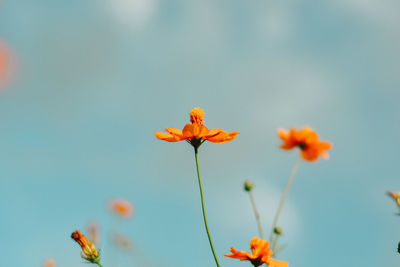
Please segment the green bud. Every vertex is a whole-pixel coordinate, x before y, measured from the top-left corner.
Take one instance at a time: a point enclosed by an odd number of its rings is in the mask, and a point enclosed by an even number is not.
[[[282,235],[283,231],[282,228],[278,227],[275,227],[274,229],[274,233],[278,235]]]
[[[248,192],[250,192],[253,188],[253,183],[251,181],[247,180],[246,182],[245,180],[244,186],[244,190]]]

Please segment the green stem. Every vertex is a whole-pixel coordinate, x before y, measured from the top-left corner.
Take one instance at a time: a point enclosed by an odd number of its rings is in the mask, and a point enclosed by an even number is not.
[[[96,263],[99,267],[103,267],[103,266],[100,262],[96,262]]]
[[[295,177],[295,175],[298,169],[300,161],[300,157],[298,157],[295,162],[291,172],[287,183],[283,194],[280,200],[280,201],[276,214],[275,214],[272,226],[269,240],[271,241],[273,237],[274,234],[274,230],[277,225],[278,220],[280,215],[282,211],[283,206],[290,190],[290,189]]]
[[[249,191],[249,195],[250,199],[253,209],[256,219],[258,227],[260,237],[261,239],[265,238],[263,236],[262,223],[261,225],[260,215],[256,206],[256,205],[252,191]]]
[[[275,234],[275,237],[272,243],[272,248],[271,246],[273,253],[274,251],[274,256],[276,256],[278,252],[277,251],[277,243],[280,236],[281,235]]]
[[[196,147],[195,150],[195,158],[197,173],[199,185],[200,192],[201,198],[202,209],[205,226],[209,241],[210,246],[215,260],[217,266],[220,267],[214,248],[213,244],[209,230],[207,220],[205,208],[203,192],[201,181],[198,159],[198,151]]]

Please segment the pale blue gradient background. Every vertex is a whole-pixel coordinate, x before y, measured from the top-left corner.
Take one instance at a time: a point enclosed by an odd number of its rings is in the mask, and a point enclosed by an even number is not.
[[[385,194],[385,190],[400,190],[399,172],[400,126],[399,122],[400,2],[396,0],[278,1],[91,0],[49,1],[5,0],[0,2],[0,36],[12,47],[18,58],[18,74],[13,84],[0,94],[0,230],[0,266],[40,266],[45,258],[52,257],[62,266],[85,266],[79,256],[79,247],[69,238],[73,229],[84,229],[89,220],[99,220],[104,231],[110,230],[112,219],[106,208],[107,201],[114,197],[128,198],[135,204],[135,218],[122,224],[124,233],[132,237],[155,267],[214,266],[203,224],[192,149],[185,143],[169,143],[156,140],[154,132],[170,126],[181,128],[188,122],[190,109],[198,105],[205,110],[207,127],[241,132],[238,138],[227,144],[204,143],[199,154],[210,227],[222,266],[251,266],[244,262],[222,257],[232,245],[241,250],[249,250],[249,240],[258,233],[249,201],[241,186],[245,179],[252,179],[256,186],[254,193],[262,214],[264,229],[268,232],[279,198],[297,153],[280,151],[276,128],[309,125],[320,133],[321,137],[334,143],[330,160],[314,164],[302,163],[281,219],[285,234],[282,241],[288,245],[278,258],[290,261],[290,267],[399,266],[400,255],[395,252],[400,236],[400,218],[395,216],[396,206]],[[111,247],[103,244],[104,266],[110,266]],[[128,266],[128,258],[121,253],[118,266]]]

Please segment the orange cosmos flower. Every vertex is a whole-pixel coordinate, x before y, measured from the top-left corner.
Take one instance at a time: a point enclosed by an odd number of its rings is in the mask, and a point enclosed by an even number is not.
[[[283,149],[288,150],[292,149],[296,147],[300,148],[301,152],[301,156],[308,161],[316,161],[320,155],[325,159],[328,159],[329,157],[326,151],[330,149],[332,146],[330,142],[323,142],[319,141],[318,134],[309,127],[305,127],[299,130],[292,128],[288,131],[282,129],[278,129],[278,136],[282,139],[283,143],[280,147]]]
[[[155,135],[158,139],[163,140],[170,142],[176,142],[185,140],[188,142],[197,150],[203,142],[208,141],[216,143],[223,143],[228,142],[236,138],[239,132],[226,132],[222,129],[208,129],[204,124],[204,111],[199,108],[193,108],[189,114],[191,123],[184,126],[183,130],[171,127],[164,129],[169,133],[155,132]]]
[[[115,199],[110,201],[109,206],[110,210],[121,217],[127,219],[133,216],[133,205],[127,200],[119,199]]]
[[[75,230],[71,235],[71,238],[75,240],[81,247],[83,252],[86,256],[84,256],[81,252],[81,257],[84,259],[93,263],[99,263],[100,259],[100,255],[97,250],[95,245],[91,242],[87,240],[87,239],[79,230]]]
[[[44,262],[43,266],[46,267],[56,267],[56,262],[52,259],[48,259]]]
[[[238,251],[232,247],[230,252],[233,254],[227,254],[224,256],[238,259],[242,261],[248,260],[256,267],[260,266],[264,263],[271,267],[288,267],[288,262],[281,261],[270,258],[273,254],[272,250],[269,247],[269,241],[261,239],[255,237],[250,241],[250,246],[252,253],[247,252],[243,251]]]

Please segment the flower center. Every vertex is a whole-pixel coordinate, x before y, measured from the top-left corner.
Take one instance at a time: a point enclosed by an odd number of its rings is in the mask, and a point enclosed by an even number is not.
[[[199,125],[203,125],[204,121],[203,116],[204,118],[205,113],[204,112],[201,108],[193,108],[189,114],[190,116],[190,121]]]
[[[256,267],[261,266],[263,263],[260,258],[256,258],[258,259],[249,259],[252,264]]]
[[[303,143],[299,143],[298,146],[301,150],[305,150],[307,148],[307,144]]]

